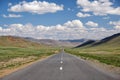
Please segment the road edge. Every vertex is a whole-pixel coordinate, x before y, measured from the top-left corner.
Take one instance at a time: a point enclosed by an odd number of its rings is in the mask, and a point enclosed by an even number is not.
[[[44,61],[45,60],[49,58],[58,54],[57,52],[57,54],[53,54],[49,56],[45,56],[37,60],[33,61],[29,63],[24,64],[16,68],[10,69],[5,69],[10,71],[9,72],[3,73],[4,74],[0,75],[0,79],[6,76],[18,71],[30,66],[38,62]]]
[[[120,75],[112,73],[111,73],[107,70],[97,65],[92,61],[83,59],[79,56],[73,55],[69,53],[63,52],[65,53],[76,58],[76,59],[80,60],[84,62],[95,69],[101,72],[106,75],[110,76],[117,79],[120,79]],[[100,64],[102,64],[101,62]]]

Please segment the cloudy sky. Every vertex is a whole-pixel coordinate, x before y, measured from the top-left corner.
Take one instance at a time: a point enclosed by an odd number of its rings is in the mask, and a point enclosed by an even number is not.
[[[120,32],[120,0],[0,0],[0,36],[5,35],[11,35],[25,37],[31,37],[41,39],[79,39],[83,38],[92,39],[100,39],[113,34]]]

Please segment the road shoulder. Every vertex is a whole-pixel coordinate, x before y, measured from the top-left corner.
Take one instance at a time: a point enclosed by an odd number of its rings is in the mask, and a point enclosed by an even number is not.
[[[65,54],[68,54],[72,56],[77,58],[77,59],[82,61],[86,63],[92,67],[105,74],[109,76],[111,76],[115,78],[120,79],[120,67],[116,67],[111,65],[108,65],[104,63],[102,63],[96,60],[90,59],[86,59],[86,60],[80,57],[80,55],[78,58],[78,56],[67,53]]]
[[[29,63],[24,64],[17,67],[15,67],[13,68],[0,70],[0,78],[1,78],[10,74],[17,71],[25,68],[34,64],[38,62],[43,61],[57,54],[55,54],[48,56],[44,56],[37,60],[29,62]]]

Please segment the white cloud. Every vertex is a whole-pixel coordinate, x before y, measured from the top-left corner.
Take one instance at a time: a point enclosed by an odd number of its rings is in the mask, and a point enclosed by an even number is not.
[[[8,10],[8,11],[17,12],[27,12],[39,14],[51,13],[55,13],[55,12],[63,10],[63,5],[58,5],[54,3],[50,3],[45,1],[42,2],[40,1],[35,0],[31,2],[27,2],[25,1],[21,2],[18,4],[11,6]]]
[[[115,29],[120,29],[120,20],[118,21],[110,21],[109,24],[114,26]]]
[[[21,24],[17,23],[19,24],[12,24],[7,26],[9,27],[5,28],[0,27],[0,35],[12,35],[26,37],[40,38],[41,40],[41,38],[44,39],[79,39],[83,38],[94,39],[98,39],[103,38],[110,35],[114,33],[120,32],[120,28],[119,30],[114,29],[108,30],[106,28],[100,27],[90,27],[86,28],[80,20],[71,20],[73,21],[68,21],[63,24],[59,24],[52,26],[48,26],[40,25],[34,26],[31,24],[24,24],[26,25]]]
[[[120,25],[120,20],[118,21],[110,21],[109,24],[112,25]]]
[[[84,14],[80,12],[79,11],[76,15],[76,16],[81,17],[88,17],[92,15],[88,14]]]
[[[2,16],[5,18],[18,18],[23,16],[21,15],[11,14],[7,15],[3,14]]]
[[[0,27],[0,31],[2,31],[2,27]]]
[[[77,28],[84,29],[83,23],[79,20],[71,20],[73,21],[69,21],[65,23],[64,22],[64,26],[66,26],[68,28]]]
[[[91,21],[88,21],[86,24],[88,26],[95,27],[99,26],[97,25],[99,24]]]
[[[102,32],[103,30],[103,32],[108,30],[102,27],[98,28],[99,27],[93,27],[88,29],[90,30],[88,31],[98,32]]]
[[[29,35],[29,37],[40,38],[45,38],[52,39],[50,38],[57,39],[70,39],[78,37],[76,36],[83,37],[79,35],[84,33],[86,29],[83,25],[83,23],[79,20],[71,20],[73,21],[68,21],[62,25],[60,24],[59,24],[52,26],[46,26],[42,25],[34,26],[31,24],[25,24],[27,25],[19,24],[13,24],[9,25],[9,27],[4,29],[5,30],[8,32],[3,31],[3,29],[0,31],[0,35],[15,35],[24,37],[28,37]]]
[[[111,6],[114,4],[108,0],[96,0],[92,1],[86,0],[77,0],[77,5],[82,8],[82,11],[85,12],[93,12],[94,15],[104,15],[111,14],[116,15],[120,15],[120,7],[113,8],[115,7]]]
[[[116,29],[120,29],[120,26],[115,26],[114,28]]]

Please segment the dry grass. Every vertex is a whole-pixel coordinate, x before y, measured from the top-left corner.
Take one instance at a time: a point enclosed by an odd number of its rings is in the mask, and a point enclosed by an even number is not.
[[[110,73],[117,74],[119,77],[120,73],[120,50],[119,46],[117,49],[117,47],[111,48],[105,48],[99,47],[101,48],[96,47],[98,48],[84,48],[70,49],[66,49],[64,50],[68,53],[71,53],[72,54],[80,57],[85,60],[87,60],[87,62],[88,62],[92,65],[106,72],[107,71]]]
[[[19,67],[30,63],[40,59],[43,58],[44,58],[53,54],[55,54],[59,52],[59,48],[47,48],[49,47],[44,48],[46,47],[42,48],[43,47],[39,48],[40,47],[36,48],[35,47],[33,48],[28,48],[12,47],[0,47],[0,76],[3,76],[16,70],[20,68]]]
[[[0,71],[0,77],[2,77],[16,71],[24,68],[28,66],[32,65],[32,64],[42,60],[48,57],[49,56],[42,56],[40,59],[36,60],[35,61],[35,57],[32,56],[30,57],[22,59],[24,58],[17,58],[12,60],[8,62],[8,65],[14,63],[16,63],[21,62],[19,63],[23,62],[22,65],[14,67],[9,68],[5,68],[1,70]],[[7,63],[4,63],[4,65],[7,65]]]

